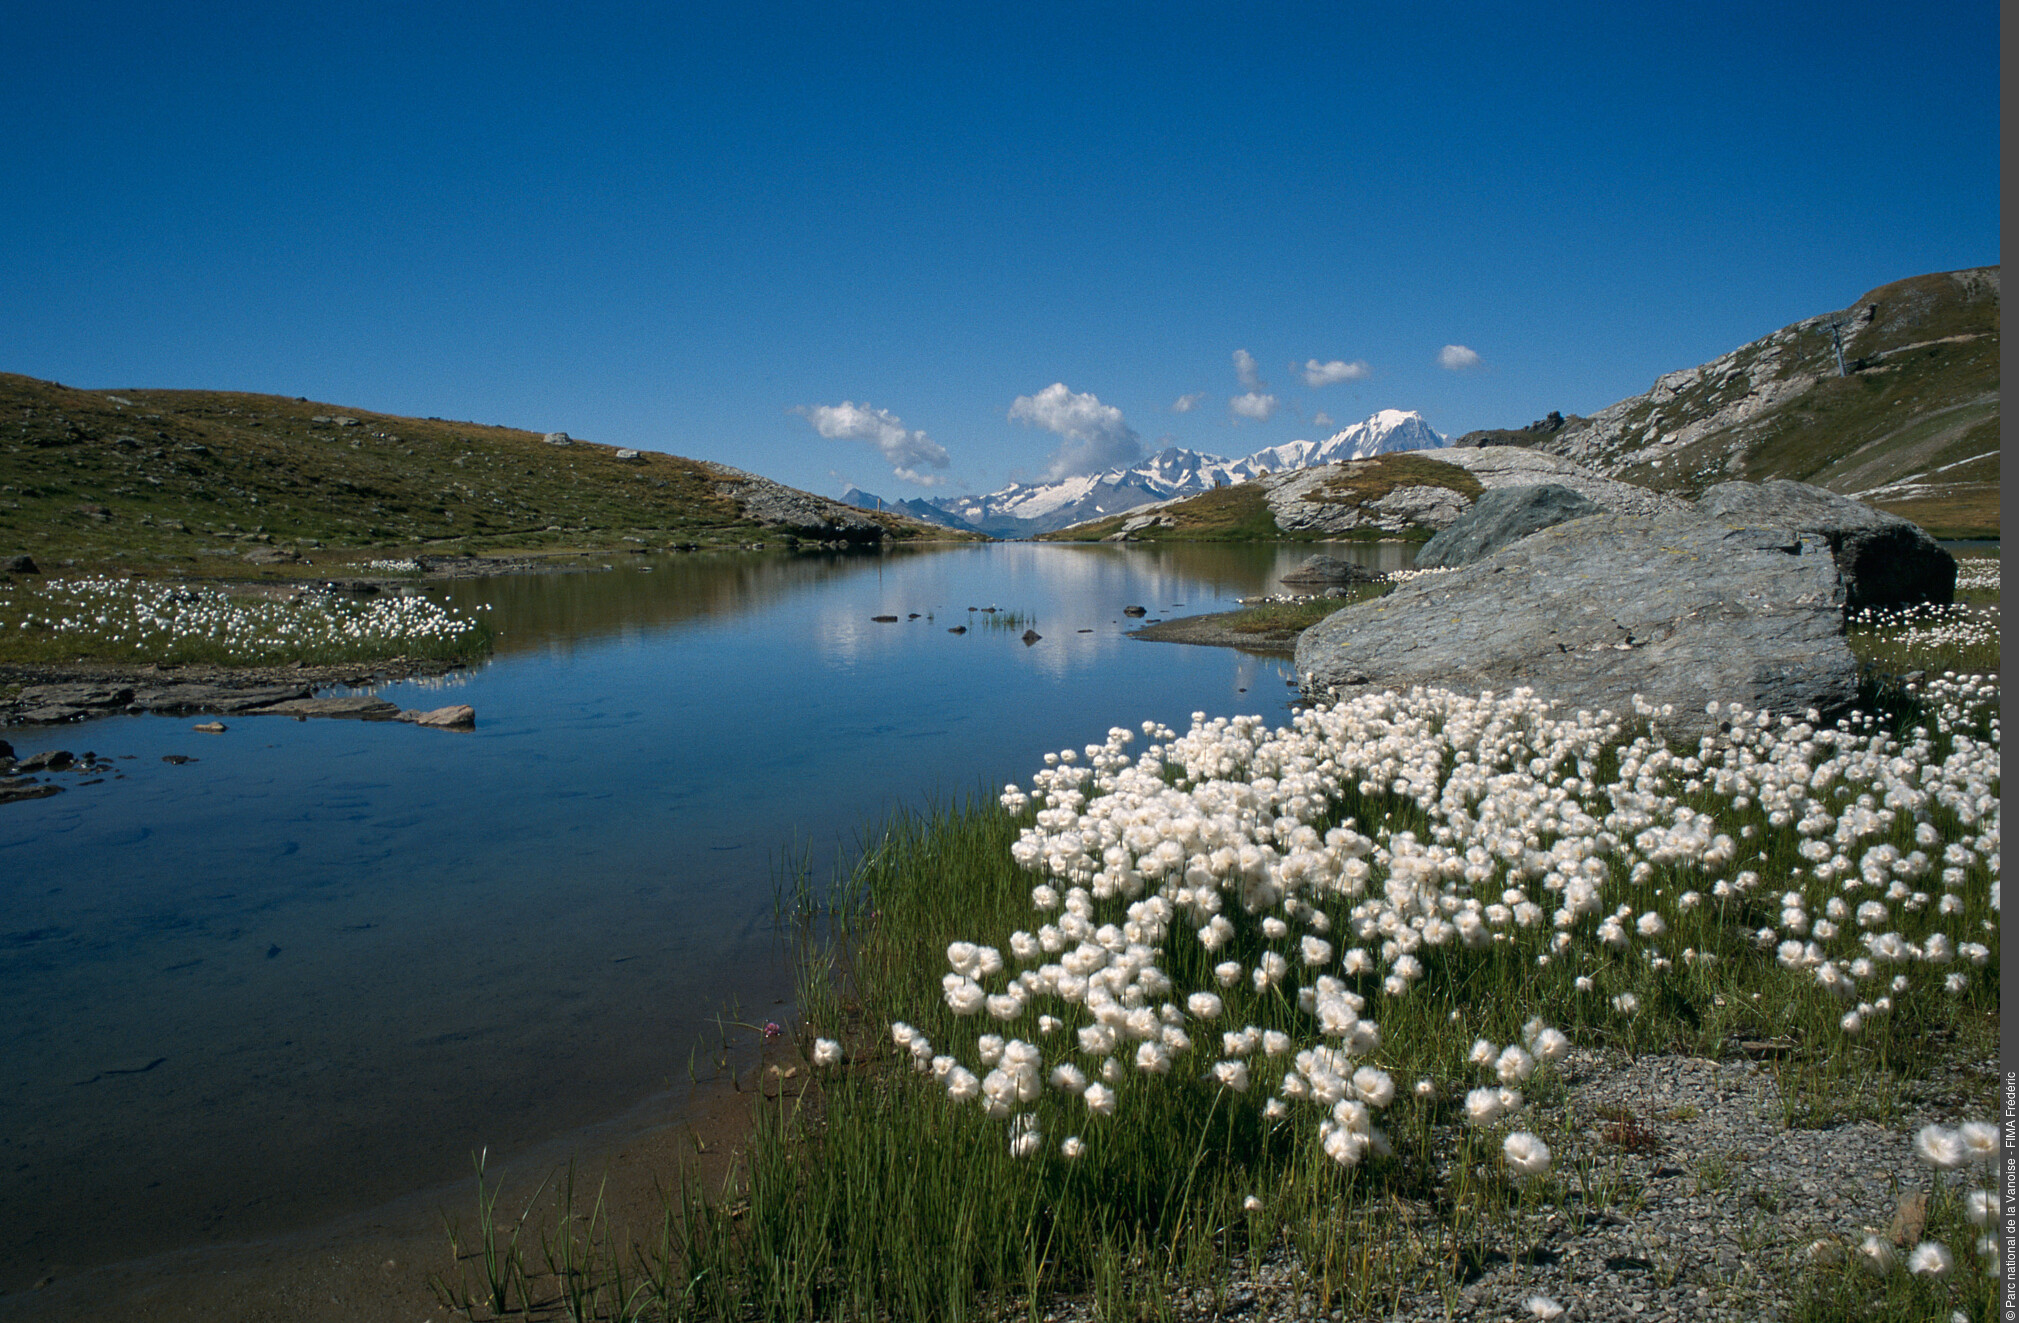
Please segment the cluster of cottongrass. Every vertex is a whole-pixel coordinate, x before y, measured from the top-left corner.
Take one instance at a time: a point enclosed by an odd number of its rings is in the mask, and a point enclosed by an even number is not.
[[[415,658],[466,657],[482,651],[490,635],[480,621],[421,596],[361,598],[310,590],[286,600],[229,595],[213,588],[112,578],[57,579],[41,585],[0,585],[0,648],[10,653],[142,662],[212,662],[232,664],[345,661],[399,655]]]
[[[1019,828],[1010,856],[1030,880],[1021,924],[950,941],[934,997],[914,983],[881,1048],[819,1037],[813,1057],[835,1069],[889,1060],[986,1130],[1010,1163],[1064,1172],[1089,1163],[1114,1180],[1105,1148],[1139,1153],[1144,1129],[1184,1122],[1163,1145],[1205,1155],[1216,1123],[1249,1138],[1247,1157],[1311,1174],[1308,1159],[1330,1166],[1350,1191],[1433,1179],[1488,1180],[1522,1203],[1553,1198],[1556,1155],[1538,1132],[1564,1133],[1548,1068],[1575,1042],[1639,1049],[1676,1046],[1683,1004],[1705,1051],[1731,1036],[1794,1032],[1841,1076],[1911,1050],[1912,1025],[1954,1007],[1996,1005],[2000,742],[1995,678],[1950,674],[1903,688],[1919,724],[1715,708],[1716,730],[1691,744],[1670,741],[1671,710],[1562,713],[1529,694],[1381,693],[1302,713],[1278,729],[1255,717],[1195,718],[1184,734],[1156,724],[1111,730],[1106,742],[1049,755],[1028,788],[1007,786],[1000,803]],[[1456,1127],[1464,1152],[1439,1178],[1432,1135]]]
[[[1344,1166],[1387,1144],[1376,1122],[1398,1093],[1386,1059],[1455,1075],[1462,1064],[1397,1050],[1382,1028],[1401,1007],[1513,956],[1568,979],[1577,1018],[1630,1034],[1645,988],[1747,949],[1770,956],[1847,1037],[1859,1034],[1910,995],[1968,993],[1993,957],[2001,812],[1995,682],[1952,675],[1919,690],[1933,721],[1898,738],[1863,716],[1824,727],[1816,716],[1719,709],[1720,730],[1679,753],[1658,733],[1662,715],[1643,705],[1637,734],[1610,713],[1559,714],[1530,695],[1377,694],[1298,714],[1287,727],[1198,715],[1185,735],[1145,722],[1148,750],[1131,758],[1134,732],[1116,727],[1104,744],[1048,755],[1029,792],[1008,786],[1002,806],[1029,819],[1011,853],[1032,874],[1029,924],[991,943],[950,944],[941,995],[955,1020],[983,1024],[947,1053],[907,1021],[892,1026],[893,1042],[958,1103],[979,1105],[1024,1156],[1051,1134],[1062,1152],[1123,1107],[1141,1079],[1173,1075],[1207,1091],[1256,1096],[1268,1122],[1307,1113],[1321,1147]],[[1494,1062],[1510,1103],[1498,1108],[1468,1094],[1473,1120],[1519,1109],[1518,1081],[1565,1046],[1562,1034],[1532,1018],[1523,1037],[1546,1035],[1555,1052],[1474,1043],[1468,1063]],[[1560,1013],[1567,1003],[1538,998],[1522,1014]],[[1334,820],[1346,802],[1385,812]]]

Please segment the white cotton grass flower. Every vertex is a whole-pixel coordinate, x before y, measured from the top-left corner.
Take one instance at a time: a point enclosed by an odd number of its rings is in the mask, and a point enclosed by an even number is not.
[[[1953,1265],[1952,1257],[1946,1246],[1938,1241],[1930,1240],[1921,1242],[1910,1254],[1907,1261],[1908,1271],[1913,1274],[1934,1277],[1947,1276]]]
[[[1548,1146],[1536,1135],[1525,1131],[1517,1131],[1507,1136],[1503,1142],[1503,1152],[1510,1175],[1518,1179],[1525,1179],[1545,1174],[1551,1169],[1552,1153]]]
[[[1092,1083],[1087,1086],[1082,1097],[1089,1111],[1097,1115],[1110,1116],[1115,1114],[1118,1098],[1114,1090],[1101,1083]]]
[[[1996,1192],[1988,1189],[1975,1189],[1968,1192],[1965,1198],[1965,1213],[1972,1225],[1982,1228],[1990,1226],[1998,1217],[2000,1210],[2000,1200]]]
[[[1524,1307],[1532,1317],[1546,1323],[1563,1318],[1567,1312],[1564,1306],[1551,1297],[1539,1293],[1528,1297],[1524,1302]]]
[[[1212,1075],[1221,1086],[1237,1093],[1245,1093],[1249,1087],[1250,1079],[1247,1063],[1237,1058],[1216,1063],[1212,1070]]]
[[[1015,1117],[1011,1123],[1009,1144],[1012,1156],[1016,1158],[1027,1158],[1036,1154],[1042,1146],[1042,1137],[1035,1114],[1025,1113]]]
[[[1085,1154],[1086,1144],[1082,1138],[1076,1135],[1068,1137],[1061,1142],[1060,1149],[1061,1155],[1069,1160],[1076,1160]]]
[[[1265,1207],[1263,1200],[1253,1194],[1248,1194],[1243,1201],[1243,1210],[1248,1213],[1260,1213]]]
[[[1186,1009],[1194,1018],[1207,1021],[1218,1019],[1223,1010],[1223,1003],[1219,995],[1206,991],[1191,993],[1186,1002]]]
[[[1639,1000],[1636,995],[1630,992],[1625,992],[1617,995],[1612,999],[1612,1003],[1616,1010],[1625,1015],[1632,1015],[1639,1009]]]
[[[1896,1261],[1894,1250],[1891,1244],[1875,1235],[1866,1235],[1857,1249],[1858,1260],[1869,1270],[1882,1274],[1891,1271]]]
[[[2001,1151],[2001,1137],[1998,1127],[1993,1123],[1978,1121],[1960,1123],[1956,1130],[1956,1135],[1968,1159],[1990,1167],[1997,1165]]]
[[[1467,1093],[1464,1105],[1467,1122],[1478,1127],[1485,1127],[1496,1121],[1504,1110],[1499,1090],[1488,1088],[1476,1088]]]
[[[812,1061],[816,1067],[830,1067],[841,1064],[843,1058],[843,1049],[838,1041],[826,1038],[817,1038],[813,1046]]]
[[[1914,1148],[1916,1156],[1929,1166],[1938,1170],[1951,1170],[1963,1165],[1970,1155],[1958,1134],[1939,1125],[1931,1124],[1922,1128],[1915,1137]]]

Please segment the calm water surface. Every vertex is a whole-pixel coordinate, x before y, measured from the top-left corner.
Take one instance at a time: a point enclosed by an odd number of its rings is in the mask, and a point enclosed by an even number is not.
[[[1046,751],[1100,740],[1113,724],[1188,723],[1190,712],[1287,714],[1288,660],[1126,639],[1123,606],[1141,603],[1154,618],[1226,609],[1301,563],[1311,547],[1132,548],[1009,544],[858,556],[620,557],[611,570],[458,583],[433,595],[490,613],[501,642],[493,661],[467,676],[382,690],[404,707],[470,702],[480,723],[470,735],[352,722],[228,717],[225,736],[192,733],[193,718],[120,717],[66,729],[9,732],[21,756],[56,746],[113,757],[124,777],[0,809],[0,1143],[9,1197],[0,1203],[0,1289],[15,1290],[49,1270],[298,1228],[463,1176],[474,1147],[510,1154],[628,1113],[656,1097],[675,1109],[693,1049],[713,1018],[783,1019],[790,982],[771,927],[773,884],[783,860],[804,856],[823,878],[881,816],[1030,775]],[[1031,616],[1042,639],[1029,646],[970,606]],[[1412,547],[1329,548],[1385,569],[1403,566]]]

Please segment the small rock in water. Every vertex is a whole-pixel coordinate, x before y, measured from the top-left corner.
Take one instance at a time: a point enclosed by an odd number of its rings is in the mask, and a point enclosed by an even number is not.
[[[224,733],[228,728],[224,723],[215,721],[195,724],[191,730],[206,733]]]
[[[884,623],[891,623],[895,622],[900,618],[895,615],[876,615],[871,617],[873,622]]]
[[[967,633],[967,628],[964,624],[960,626],[950,627],[947,632],[958,635]]]
[[[75,760],[73,754],[66,750],[52,750],[36,754],[20,761],[15,770],[20,773],[28,773],[45,770],[60,771],[70,767]]]
[[[170,754],[162,756],[162,761],[176,765],[191,763],[197,760],[189,755]]]
[[[1147,608],[1139,605],[1130,605],[1123,608],[1123,614],[1127,616],[1140,618],[1147,615]]]
[[[458,704],[412,714],[413,724],[429,727],[451,729],[474,727],[475,721],[474,711],[471,706]]]
[[[1042,636],[1037,633],[1034,629],[1027,629],[1021,637],[1023,642],[1027,647],[1032,645],[1041,640]]]

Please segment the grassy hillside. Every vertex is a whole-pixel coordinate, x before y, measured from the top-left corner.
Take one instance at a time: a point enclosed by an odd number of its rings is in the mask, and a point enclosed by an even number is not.
[[[278,396],[183,390],[83,391],[18,375],[0,374],[0,552],[88,566],[219,565],[266,545],[316,551],[442,552],[685,545],[716,546],[785,541],[782,525],[750,511],[723,469],[650,450],[622,459],[614,447],[589,443],[546,444],[540,433],[475,423],[399,417]],[[873,521],[881,530],[857,529],[858,540],[961,536],[888,512],[857,511],[808,496],[814,507]]]
[[[2000,283],[1998,267],[1918,276],[1872,290],[1843,312],[1808,318],[1700,366],[1664,376],[1655,388],[1531,443],[1625,480],[1691,497],[1722,480],[1791,478],[1861,498],[1947,536],[1998,536]],[[1839,323],[1848,373],[1839,376],[1829,325]]]
[[[1434,529],[1410,524],[1384,528],[1360,513],[1400,489],[1428,487],[1445,488],[1473,500],[1482,490],[1477,480],[1464,470],[1414,452],[1398,452],[1328,466],[1329,476],[1291,499],[1300,507],[1311,507],[1315,522],[1292,518],[1292,527],[1282,524],[1269,494],[1306,470],[1270,476],[1209,491],[1153,510],[1138,509],[1042,535],[1038,540],[1099,541],[1121,532],[1131,521],[1154,515],[1159,521],[1130,530],[1129,541],[1309,541],[1384,537],[1427,538]]]

